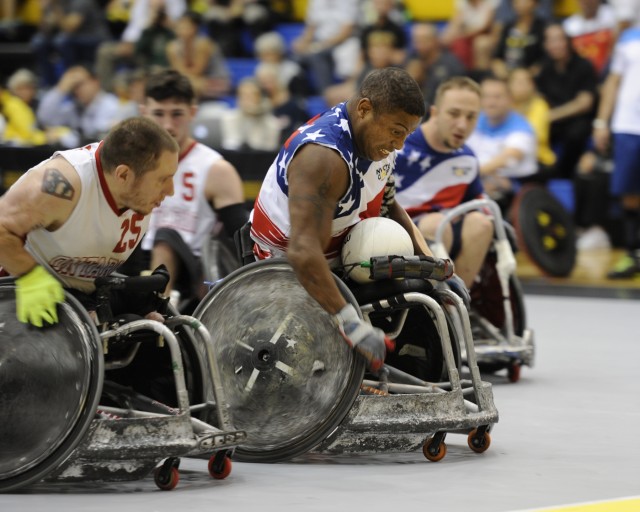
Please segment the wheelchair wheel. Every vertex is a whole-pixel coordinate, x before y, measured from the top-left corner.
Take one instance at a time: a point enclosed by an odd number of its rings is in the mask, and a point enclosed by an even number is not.
[[[250,264],[234,272],[209,291],[194,314],[210,331],[229,409],[234,427],[247,432],[247,441],[236,449],[234,459],[251,462],[275,462],[292,458],[311,450],[339,425],[354,403],[363,379],[365,364],[345,343],[329,316],[299,283],[290,265],[283,259],[274,259]],[[347,300],[355,304],[355,300],[344,284],[336,278],[337,283]]]
[[[396,347],[395,351],[386,355],[385,363],[427,382],[440,382],[448,379],[448,373],[444,357],[441,340],[435,322],[427,311],[420,307],[415,307],[410,309],[401,332],[395,339]],[[459,350],[459,341],[452,326],[452,322],[446,308],[444,311],[449,329],[449,334],[456,364],[459,368],[460,363]],[[387,332],[392,329],[392,323],[388,313],[370,313],[371,323]]]
[[[103,357],[100,339],[93,322],[86,311],[74,297],[68,295],[58,308],[59,324],[44,328],[38,328],[19,322],[16,317],[14,279],[4,277],[0,282],[0,314],[3,322],[0,331],[0,425],[0,491],[5,492],[39,481],[69,457],[83,439],[96,413],[103,383]]]
[[[479,278],[470,291],[471,297],[471,309],[474,313],[487,320],[495,327],[499,329],[504,329],[506,320],[504,312],[502,290],[496,267],[496,253],[491,250],[487,255],[480,271]],[[513,331],[516,336],[522,336],[527,326],[526,314],[524,304],[524,296],[518,276],[512,275],[509,279],[509,293],[513,325]],[[480,370],[487,373],[494,373],[508,366],[508,363],[477,362]]]
[[[236,253],[234,241],[223,232],[215,236],[211,236],[209,240],[203,244],[201,257],[203,268],[204,279],[210,282],[214,282],[228,275],[241,266]]]
[[[546,275],[554,277],[567,277],[573,270],[577,256],[575,226],[571,215],[553,195],[544,187],[533,184],[527,184],[517,194],[511,208],[513,223],[518,239],[518,245],[522,247],[535,265]]]

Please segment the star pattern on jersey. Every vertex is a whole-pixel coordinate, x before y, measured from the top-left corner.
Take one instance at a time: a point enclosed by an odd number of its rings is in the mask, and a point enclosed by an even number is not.
[[[404,178],[404,176],[396,173],[394,173],[393,176],[396,188],[397,189],[401,189],[402,187],[402,182]]]
[[[342,130],[350,134],[351,136],[351,134],[348,121],[349,120],[342,118],[338,124]]]
[[[326,135],[321,132],[323,131],[319,129],[314,132],[307,133],[304,139],[303,140],[305,141],[310,140],[315,142],[316,140],[325,136]]]
[[[284,178],[286,184],[287,182],[287,176],[286,174],[287,162],[289,154],[286,151],[282,153],[282,156],[278,163],[279,174],[280,173]]]
[[[348,200],[344,203],[339,205],[340,209],[339,210],[338,215],[340,215],[346,212],[349,212],[353,206],[355,202],[355,200],[351,195]]]
[[[409,155],[406,159],[407,161],[407,165],[412,165],[418,161],[420,157],[421,153],[419,151],[415,150],[411,150],[410,154]]]
[[[427,156],[421,160],[419,164],[422,171],[423,171],[430,167],[431,165],[431,156]]]

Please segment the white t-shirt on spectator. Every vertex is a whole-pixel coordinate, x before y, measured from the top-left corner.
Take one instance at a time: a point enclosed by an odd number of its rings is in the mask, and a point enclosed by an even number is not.
[[[621,79],[617,94],[611,125],[612,133],[624,133],[640,135],[640,88],[637,84],[640,84],[640,27],[633,27],[623,32],[614,48],[610,69],[610,73],[620,75]]]

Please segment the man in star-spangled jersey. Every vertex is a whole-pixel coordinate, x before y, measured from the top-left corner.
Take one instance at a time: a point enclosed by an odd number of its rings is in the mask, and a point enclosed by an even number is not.
[[[452,208],[464,202],[483,196],[483,187],[479,175],[479,161],[465,142],[474,129],[480,112],[480,86],[467,77],[454,77],[441,84],[436,93],[434,104],[431,108],[429,119],[407,138],[404,149],[398,152],[394,177],[396,191],[395,198],[412,218],[425,238],[433,240],[437,229],[443,218],[441,211]],[[482,265],[493,236],[493,225],[483,212],[473,211],[453,221],[445,230],[443,242],[450,256],[454,260],[456,273],[469,289]]]
[[[384,333],[359,318],[353,306],[347,303],[334,281],[330,265],[338,262],[342,242],[351,228],[362,219],[379,216],[385,185],[393,170],[396,150],[401,149],[407,136],[417,127],[425,112],[424,100],[418,84],[401,68],[385,68],[373,72],[363,81],[358,92],[351,98],[314,118],[294,132],[281,149],[266,175],[251,215],[251,237],[255,241],[254,252],[258,259],[286,255],[300,283],[336,321],[346,341],[367,359],[372,370],[381,367],[385,354]],[[396,203],[390,207],[390,217],[401,224],[411,237],[416,254],[432,255],[430,250],[402,207]]]

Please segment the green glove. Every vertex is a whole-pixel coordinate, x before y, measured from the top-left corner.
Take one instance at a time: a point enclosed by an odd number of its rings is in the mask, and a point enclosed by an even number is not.
[[[16,301],[17,317],[20,322],[29,323],[37,327],[43,327],[43,321],[53,324],[58,323],[57,304],[65,299],[64,290],[60,282],[41,266],[37,265],[31,271],[16,279]]]

